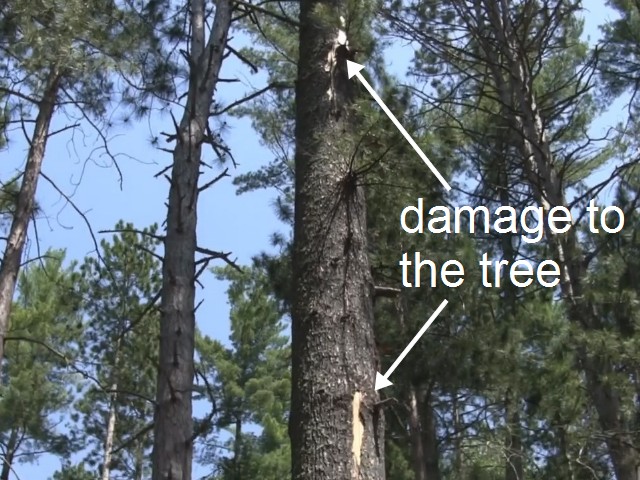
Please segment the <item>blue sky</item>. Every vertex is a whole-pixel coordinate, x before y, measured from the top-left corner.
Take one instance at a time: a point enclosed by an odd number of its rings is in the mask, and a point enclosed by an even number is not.
[[[123,175],[122,191],[119,184],[119,177],[90,128],[84,128],[84,133],[64,134],[50,138],[43,170],[85,214],[99,240],[104,237],[97,231],[112,228],[120,218],[141,228],[155,222],[161,224],[166,214],[165,202],[168,194],[168,182],[163,178],[153,178],[167,164],[171,156],[154,148],[149,140],[159,132],[171,130],[171,118],[165,114],[151,123],[147,120],[114,129],[111,133],[110,150],[118,155],[118,163]],[[198,245],[215,250],[231,251],[240,264],[248,264],[253,255],[270,248],[269,235],[282,227],[272,209],[273,192],[259,191],[237,196],[230,177],[202,193],[199,204]],[[68,259],[81,259],[95,250],[90,232],[81,217],[51,185],[41,178],[37,198],[44,213],[37,223],[41,251],[51,248],[66,248]],[[221,340],[228,338],[228,308],[225,291],[226,285],[205,274],[201,280],[204,288],[198,290],[198,300],[204,300],[197,314],[198,325],[204,333]],[[271,153],[261,146],[248,120],[228,119],[229,128],[225,136],[239,165],[237,169],[229,168],[232,176],[254,170],[271,159]],[[236,75],[243,80],[243,85],[223,84],[218,98],[226,104],[241,97],[244,91],[261,86],[260,79],[255,76],[248,77],[245,68],[232,59],[225,64],[222,74],[226,79]],[[0,153],[0,178],[7,179],[24,165],[27,149],[19,130],[10,134],[9,148]],[[34,465],[16,465],[14,479],[45,479],[61,466],[58,459],[44,454]],[[76,121],[58,115],[51,130],[56,130]],[[223,169],[213,162],[208,163],[217,165],[203,176],[203,182],[217,175]],[[30,257],[38,255],[33,233],[28,244]],[[213,160],[213,153],[207,152],[204,160]],[[178,119],[181,112],[173,112]]]
[[[123,219],[141,228],[154,222],[163,223],[168,187],[166,180],[152,178],[170,159],[169,155],[154,148],[149,140],[161,130],[170,131],[172,123],[167,115],[123,126],[113,130],[110,148],[120,154],[119,163],[124,179],[120,191],[117,173],[99,147],[95,136],[89,129],[85,129],[86,138],[78,132],[72,138],[68,133],[52,138],[48,147],[43,169],[86,215],[95,231],[112,228],[118,220]],[[283,229],[272,208],[274,192],[260,191],[237,196],[230,179],[225,179],[201,195],[199,206],[198,242],[202,246],[216,250],[231,251],[241,264],[247,264],[252,256],[264,250],[270,250],[269,239],[271,233]],[[37,198],[45,214],[37,224],[42,249],[66,247],[69,259],[81,259],[94,250],[89,231],[79,216],[47,182],[41,178]],[[198,325],[203,332],[215,338],[226,340],[228,333],[228,307],[225,293],[226,285],[207,275],[201,280],[205,288],[197,290],[199,299],[205,299],[197,314]],[[272,159],[271,153],[261,145],[248,120],[227,119],[229,126],[225,138],[239,164],[238,168],[229,172],[234,175],[254,170]],[[262,86],[263,76],[251,76],[239,62],[230,59],[223,67],[223,77],[239,76],[244,84],[223,84],[218,96],[225,104],[241,97],[245,91]],[[26,143],[20,139],[21,132],[13,131],[9,148],[0,153],[0,178],[5,180],[23,165],[26,153]],[[14,480],[47,479],[59,466],[59,460],[44,454],[35,464],[15,466]],[[610,16],[599,1],[587,1],[587,32],[594,40],[598,35],[596,25]],[[401,73],[412,56],[411,47],[394,48],[388,57],[393,59],[392,70]],[[53,130],[74,122],[58,115]],[[32,235],[28,249],[31,256],[37,255]],[[205,173],[204,182],[219,173],[219,169]],[[204,469],[195,469],[194,479],[208,472]],[[213,154],[207,153],[205,160],[213,160]],[[612,118],[603,121],[608,125]],[[175,111],[176,118],[182,113]]]

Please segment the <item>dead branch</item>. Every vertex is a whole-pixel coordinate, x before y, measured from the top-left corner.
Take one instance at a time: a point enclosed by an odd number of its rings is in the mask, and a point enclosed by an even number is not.
[[[259,70],[258,67],[238,51],[229,45],[227,43],[226,47],[229,52],[235,56],[243,63],[244,63],[249,66],[253,73],[258,73]]]
[[[105,267],[111,279],[115,281],[115,278],[109,266],[100,253],[100,248],[90,223],[86,216],[72,200],[69,196],[62,191],[53,180],[46,175],[42,170],[40,174],[66,201],[76,212],[80,216],[87,227],[88,230],[95,248],[96,255]]]
[[[281,89],[294,88],[290,84],[283,82],[272,82],[267,86],[248,95],[243,98],[232,103],[221,110],[216,112],[212,112],[212,116],[217,116],[221,115],[238,106],[254,99],[260,96],[268,91],[272,89]]]
[[[198,192],[201,192],[205,190],[213,185],[223,178],[229,176],[228,172],[228,168],[226,168],[223,172],[210,181],[206,183],[202,186],[198,188]]]
[[[215,251],[202,247],[196,247],[196,252],[200,253],[207,256],[207,259],[211,260],[216,259],[220,259],[239,272],[242,273],[243,271],[237,264],[235,260],[230,260],[229,256],[232,252],[223,252]]]

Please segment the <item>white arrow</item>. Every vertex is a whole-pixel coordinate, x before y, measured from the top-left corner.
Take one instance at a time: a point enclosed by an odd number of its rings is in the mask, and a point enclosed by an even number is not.
[[[365,87],[398,129],[420,157],[442,184],[448,192],[452,189],[450,186],[405,129],[366,80],[359,72],[364,68],[364,66],[354,62],[347,60],[348,79],[350,79],[355,75]]]
[[[449,301],[444,300],[437,309],[431,316],[391,366],[383,376],[378,372],[376,372],[375,387],[375,391],[389,386],[393,384],[387,379],[394,371],[422,336],[435,320],[445,307]]]

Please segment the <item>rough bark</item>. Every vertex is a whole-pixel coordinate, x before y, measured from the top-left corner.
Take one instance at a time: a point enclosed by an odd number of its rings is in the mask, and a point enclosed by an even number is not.
[[[339,28],[325,18],[319,18],[319,11],[328,16],[347,15],[348,6],[345,0],[301,0],[300,5],[300,43],[296,97],[296,186],[293,271],[295,289],[292,310],[292,403],[290,421],[290,433],[292,444],[292,475],[294,480],[384,480],[384,434],[383,417],[373,383],[377,367],[373,328],[373,288],[368,255],[365,194],[350,166],[357,140],[350,137],[353,118],[345,103],[351,96],[353,85],[346,77],[346,57],[349,50],[338,44]]]
[[[216,12],[209,38],[205,43],[205,1],[193,0],[190,4],[191,37],[189,54],[190,74],[186,106],[176,134],[176,146],[174,151],[164,245],[163,276],[161,307],[161,327],[152,466],[152,480],[191,480],[193,445],[192,393],[194,373],[195,295],[195,266],[198,184],[201,162],[202,145],[206,138],[209,116],[230,26],[232,6],[230,0],[222,0],[216,3]]]
[[[4,344],[9,327],[10,314],[29,224],[35,203],[35,195],[44,157],[51,122],[56,104],[60,78],[58,68],[53,66],[46,81],[46,86],[39,104],[33,133],[15,209],[0,268],[0,374],[2,370],[2,363],[4,359]]]

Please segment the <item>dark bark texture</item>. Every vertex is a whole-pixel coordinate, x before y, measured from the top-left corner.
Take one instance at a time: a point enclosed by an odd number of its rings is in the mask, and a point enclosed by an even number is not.
[[[346,76],[346,62],[350,51],[338,42],[339,27],[323,17],[335,17],[348,10],[344,0],[301,0],[300,50],[296,91],[296,186],[293,273],[295,286],[292,314],[292,404],[290,422],[290,433],[292,444],[292,474],[294,480],[384,480],[384,423],[374,382],[377,364],[373,330],[373,288],[368,255],[365,196],[351,165],[357,143],[351,134],[355,117],[348,109],[356,79],[349,81]]]
[[[176,135],[176,147],[174,151],[167,219],[167,230],[164,243],[163,280],[161,304],[161,324],[158,379],[157,383],[152,475],[152,480],[190,480],[192,473],[193,442],[192,395],[194,375],[195,315],[195,268],[198,185],[201,163],[202,146],[205,141],[213,96],[223,58],[231,20],[231,2],[223,0],[216,3],[216,12],[209,38],[205,44],[205,1],[194,0],[190,2],[191,24],[190,67],[189,88],[185,110]]]

